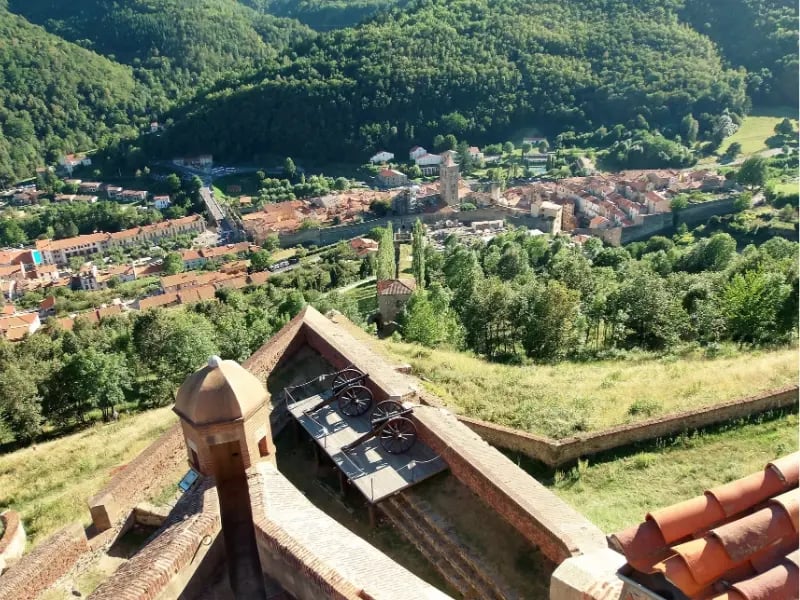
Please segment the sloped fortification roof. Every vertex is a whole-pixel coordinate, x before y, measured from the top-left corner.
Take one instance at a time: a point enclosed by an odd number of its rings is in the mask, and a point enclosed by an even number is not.
[[[798,525],[800,452],[768,463],[764,470],[743,478],[708,490],[701,496],[649,513],[643,523],[608,537],[610,546],[624,554],[633,577],[654,591],[675,597],[722,600],[778,600],[798,597]]]
[[[174,411],[180,416],[195,425],[205,425],[223,422],[229,422],[244,419],[267,401],[267,393],[257,378],[233,360],[222,360],[217,357],[212,357],[207,365],[189,376],[178,390]]]

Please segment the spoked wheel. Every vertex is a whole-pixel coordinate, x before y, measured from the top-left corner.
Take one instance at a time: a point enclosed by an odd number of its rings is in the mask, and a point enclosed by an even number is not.
[[[391,416],[400,413],[403,409],[402,403],[392,400],[387,400],[377,404],[377,406],[371,411],[370,420],[373,427],[374,428],[384,422]]]
[[[403,417],[394,417],[387,422],[380,432],[379,438],[382,446],[387,452],[394,454],[401,454],[406,452],[413,446],[416,441],[417,434],[415,425],[410,419]]]
[[[334,392],[344,387],[349,382],[360,379],[364,376],[361,371],[353,367],[348,367],[337,374],[334,378],[332,384],[332,388]]]
[[[338,400],[340,410],[347,416],[354,417],[362,415],[369,409],[372,404],[373,398],[372,392],[364,386],[358,385],[352,385],[343,390],[339,395]]]

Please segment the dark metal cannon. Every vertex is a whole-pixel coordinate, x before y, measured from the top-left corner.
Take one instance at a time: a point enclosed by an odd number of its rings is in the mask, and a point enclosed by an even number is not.
[[[417,433],[415,424],[409,417],[414,410],[410,407],[405,407],[399,402],[392,400],[387,400],[377,404],[370,416],[371,430],[367,432],[349,444],[340,448],[344,452],[350,452],[362,444],[376,437],[384,450],[392,454],[401,454],[407,452],[416,443]]]
[[[328,380],[331,382],[329,389],[322,393],[318,394],[320,398],[319,402],[306,410],[306,414],[310,414],[330,404],[337,402],[339,408],[344,415],[352,417],[360,416],[369,410],[373,403],[373,394],[364,384],[368,374],[353,366],[349,366],[341,370],[331,374],[321,376],[317,379],[300,385],[285,389],[287,403],[296,401],[293,394],[297,389]]]

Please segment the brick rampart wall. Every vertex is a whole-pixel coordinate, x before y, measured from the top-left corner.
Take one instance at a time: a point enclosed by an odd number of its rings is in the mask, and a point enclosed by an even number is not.
[[[181,498],[162,527],[143,548],[104,582],[88,597],[92,600],[151,600],[164,597],[164,592],[175,578],[188,579],[200,563],[205,551],[211,546],[220,529],[219,509],[216,489],[213,479],[207,478],[198,482],[195,487]]]
[[[303,325],[303,319],[306,311],[304,309],[297,315],[273,337],[241,364],[244,368],[264,382],[269,374],[273,370],[290,348],[294,340],[295,345],[302,343],[302,338],[296,339]]]
[[[0,520],[3,526],[3,534],[0,540],[0,574],[2,574],[10,565],[21,557],[24,551],[27,539],[24,528],[21,522],[19,513],[13,510],[8,510],[0,514]]]
[[[180,427],[178,423],[163,434],[112,478],[110,482],[88,500],[93,523],[98,531],[104,531],[113,527],[121,520],[126,518],[137,503],[166,484],[165,475],[173,472],[179,464],[186,462],[186,453]]]
[[[278,525],[266,517],[266,501],[264,495],[263,473],[258,469],[251,469],[248,473],[250,498],[254,521],[256,540],[262,569],[298,598],[317,598],[329,600],[358,600],[360,590],[343,578],[332,569],[317,559],[311,551],[300,544]]]
[[[22,560],[14,565],[0,577],[0,600],[33,600],[46,590],[57,580],[71,570],[81,556],[89,551],[89,545],[82,526],[78,523],[73,523],[57,532],[42,542]]]
[[[717,405],[654,418],[636,423],[622,425],[599,432],[558,440],[466,417],[460,416],[459,420],[491,444],[522,453],[553,467],[563,465],[579,458],[642,441],[654,439],[757,414],[776,409],[782,409],[798,405],[798,386],[789,386]]]
[[[414,416],[420,438],[446,461],[452,473],[550,559],[557,564],[573,556],[607,546],[604,535],[596,526],[523,471],[506,457],[457,420],[455,416],[444,409],[422,406],[415,409]]]

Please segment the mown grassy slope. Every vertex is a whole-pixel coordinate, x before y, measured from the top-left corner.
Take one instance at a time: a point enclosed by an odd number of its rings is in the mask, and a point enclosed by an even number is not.
[[[584,431],[592,431],[668,413],[711,405],[797,382],[797,349],[734,353],[727,357],[708,359],[698,353],[685,356],[660,358],[644,355],[632,358],[583,363],[567,362],[552,366],[513,366],[494,364],[464,353],[444,350],[433,350],[405,343],[386,342],[379,345],[397,360],[409,363],[428,388],[442,398],[451,409],[462,414],[540,434],[561,437]]]
[[[768,416],[748,423],[732,423],[720,428],[684,435],[671,440],[654,442],[637,451],[628,450],[599,459],[590,458],[572,469],[544,475],[524,459],[519,462],[564,500],[586,516],[608,534],[643,521],[646,512],[700,495],[704,490],[745,476],[763,469],[767,462],[797,450],[798,414],[789,414],[773,418]]]
[[[0,456],[0,511],[10,508],[20,511],[29,540],[33,545],[54,531],[78,519],[87,525],[91,522],[87,500],[110,479],[113,468],[125,464],[134,458],[148,445],[175,422],[176,418],[169,408],[163,408],[121,419],[118,423],[95,425],[79,433]],[[176,485],[182,473],[175,473]]]

